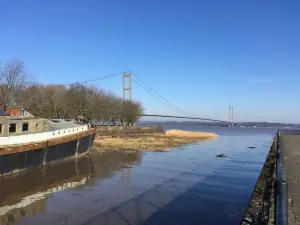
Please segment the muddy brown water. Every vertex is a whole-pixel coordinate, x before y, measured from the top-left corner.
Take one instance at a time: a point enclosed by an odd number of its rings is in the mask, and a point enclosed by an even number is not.
[[[247,206],[259,174],[267,155],[272,138],[276,131],[269,129],[254,129],[220,128],[180,127],[180,129],[214,132],[220,135],[218,139],[211,141],[203,141],[175,149],[171,152],[126,153],[109,152],[105,153],[93,152],[88,156],[43,168],[39,168],[0,179],[0,225],[7,224],[79,224],[118,224],[141,224],[145,225],[160,224],[239,224]],[[216,158],[216,154],[225,154],[225,158]],[[175,130],[179,127],[170,127]],[[252,145],[256,148],[247,148]]]

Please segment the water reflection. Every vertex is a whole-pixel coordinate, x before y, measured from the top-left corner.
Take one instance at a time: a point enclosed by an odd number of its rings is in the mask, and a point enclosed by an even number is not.
[[[100,224],[106,225],[123,224],[129,225],[140,224],[146,225],[159,224],[204,224],[208,225],[223,224],[239,224],[249,200],[261,168],[265,159],[272,136],[268,134],[244,134],[230,133],[226,135],[222,135],[215,141],[202,142],[178,148],[170,152],[157,152],[124,154],[113,152],[103,154],[99,153],[94,153],[90,156],[58,165],[41,168],[13,177],[8,177],[0,180],[0,205],[3,209],[1,224],[9,224],[15,222],[19,224],[67,225]],[[216,158],[215,155],[224,153],[226,158]],[[255,146],[256,148],[250,150],[247,146]]]
[[[134,163],[139,165],[141,158],[139,154],[119,154],[115,153],[101,154],[96,153],[91,156],[85,156],[75,160],[66,161],[62,163],[50,165],[44,168],[36,168],[29,171],[1,178],[0,181],[0,225],[8,224],[12,224],[19,220],[21,217],[34,215],[44,211],[47,205],[47,201],[52,194],[63,191],[63,190],[79,188],[83,186],[93,186],[95,179],[90,179],[96,177],[101,179],[108,178],[114,175],[116,171],[121,170],[124,175],[123,178],[128,180],[128,164]]]
[[[110,152],[106,152],[108,153],[94,153],[91,158],[94,169],[93,176],[95,178],[107,178],[111,177],[120,171],[122,175],[122,179],[125,179],[130,180],[130,169],[134,163],[134,165],[139,165],[141,162],[142,157],[142,153],[131,153],[125,154],[127,153]]]

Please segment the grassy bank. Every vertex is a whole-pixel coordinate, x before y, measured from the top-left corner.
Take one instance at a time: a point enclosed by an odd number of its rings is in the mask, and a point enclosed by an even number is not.
[[[96,136],[92,150],[105,151],[136,151],[140,152],[149,151],[170,151],[172,148],[180,146],[194,143],[201,140],[205,140],[217,137],[218,136],[212,133],[198,132],[191,132],[176,130],[171,130],[164,133],[149,134],[126,136],[121,137],[117,136],[114,137],[110,136]]]

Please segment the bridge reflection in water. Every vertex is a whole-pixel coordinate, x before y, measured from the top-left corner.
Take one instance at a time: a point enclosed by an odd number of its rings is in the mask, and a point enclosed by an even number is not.
[[[140,157],[136,154],[131,156],[115,157],[115,155],[109,154],[102,155],[98,154],[93,160],[91,156],[84,156],[80,158],[66,161],[62,163],[50,165],[43,168],[35,168],[29,171],[1,178],[0,181],[0,225],[12,224],[26,216],[31,216],[43,212],[46,208],[49,197],[54,193],[69,189],[79,188],[86,185],[93,185],[93,181],[91,178],[95,176],[98,178],[108,178],[114,175],[115,171],[121,170],[124,179],[129,179],[125,175],[130,173],[125,165],[134,162],[140,163]]]

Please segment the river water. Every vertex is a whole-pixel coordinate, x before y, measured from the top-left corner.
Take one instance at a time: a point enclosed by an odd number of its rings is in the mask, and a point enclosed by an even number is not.
[[[113,225],[128,225],[141,224],[146,225],[173,224],[239,224],[247,206],[261,169],[268,153],[271,142],[276,130],[272,129],[240,128],[204,128],[195,126],[187,127],[165,126],[166,129],[176,128],[188,130],[214,132],[220,135],[217,140],[209,141],[201,141],[194,144],[176,148],[172,152],[122,153],[113,152],[103,153],[95,152],[88,156],[58,164],[36,169],[0,179],[0,225],[7,224],[41,224],[46,225],[55,224],[90,225],[94,224]],[[225,154],[225,158],[216,158],[216,154]]]

